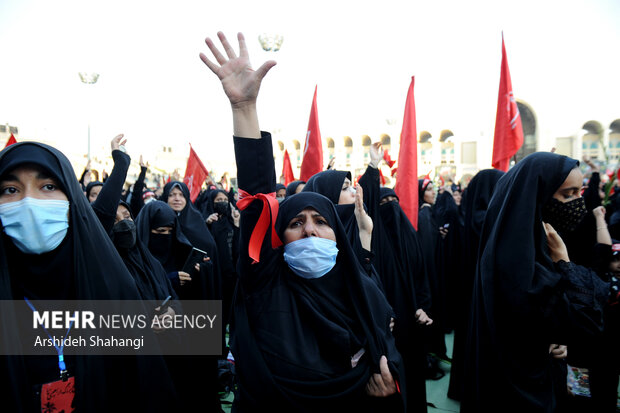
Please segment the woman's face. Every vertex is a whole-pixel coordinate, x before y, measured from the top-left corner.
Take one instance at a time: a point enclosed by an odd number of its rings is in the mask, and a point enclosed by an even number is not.
[[[88,199],[90,203],[95,202],[102,188],[101,184],[96,186],[92,187],[89,193]]]
[[[345,178],[342,187],[339,198],[338,205],[342,205],[351,204],[355,203],[355,194],[356,194],[355,190],[352,186],[349,178]]]
[[[19,201],[27,197],[48,200],[59,200],[68,201],[66,194],[60,189],[57,181],[51,177],[42,169],[34,165],[25,165],[16,168],[6,175],[0,182],[0,204],[15,202]]]
[[[581,194],[583,186],[583,175],[579,168],[573,168],[563,183],[554,194],[553,197],[559,201],[564,203],[569,202],[581,197]]]
[[[302,183],[298,185],[295,190],[295,194],[300,193],[303,189],[306,186],[304,185],[306,184]]]
[[[159,227],[151,229],[151,233],[156,234],[167,235],[172,233],[173,227],[167,226],[163,226],[165,227]]]
[[[186,205],[186,201],[181,190],[177,186],[170,191],[167,202],[170,206],[175,212],[180,212],[184,209]]]
[[[131,215],[128,209],[123,205],[118,205],[115,219],[115,223],[117,223],[123,220],[132,220]]]
[[[432,184],[433,183],[429,183],[426,188],[424,192],[424,199],[423,197],[424,202],[429,204],[434,205],[436,196],[434,188]]]
[[[304,238],[313,236],[333,240],[331,241],[336,241],[336,237],[334,232],[327,222],[328,221],[315,210],[310,208],[307,208],[303,210],[289,222],[284,232],[284,244],[286,244]]]
[[[218,192],[214,199],[214,203],[221,202],[228,202],[228,197],[223,193],[222,192]]]
[[[453,193],[453,197],[456,204],[456,205],[460,205],[462,199],[462,195],[460,191],[454,191]]]
[[[386,204],[387,203],[393,201],[399,202],[397,197],[392,195],[388,195],[380,200],[380,205]]]

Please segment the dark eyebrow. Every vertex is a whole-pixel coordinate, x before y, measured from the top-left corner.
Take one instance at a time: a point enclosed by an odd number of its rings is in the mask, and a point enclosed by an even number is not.
[[[0,178],[0,182],[9,181],[18,181],[17,177],[14,175],[9,173],[5,175]]]
[[[579,190],[582,188],[580,187],[570,187],[568,188],[564,188],[560,191],[572,191]]]
[[[56,181],[56,179],[44,172],[40,171],[39,171],[37,175],[37,179],[41,180],[50,179]]]

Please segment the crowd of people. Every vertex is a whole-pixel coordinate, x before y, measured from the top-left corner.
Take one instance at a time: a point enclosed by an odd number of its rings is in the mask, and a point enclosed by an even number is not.
[[[111,141],[114,168],[105,179],[93,181],[87,168],[79,181],[65,155],[50,146],[33,142],[16,143],[0,152],[0,216],[3,232],[0,242],[0,295],[2,300],[166,300],[222,300],[223,324],[230,341],[222,343],[222,354],[209,356],[66,356],[64,372],[76,383],[72,407],[79,411],[222,411],[217,366],[234,359],[234,412],[427,412],[426,380],[443,376],[442,360],[452,362],[448,397],[460,401],[461,412],[567,412],[579,405],[566,387],[570,365],[589,368],[591,397],[582,405],[597,412],[615,412],[620,362],[618,275],[620,271],[620,198],[600,192],[600,171],[590,162],[587,180],[576,160],[550,152],[530,154],[505,173],[492,169],[479,171],[468,184],[439,186],[427,177],[418,181],[419,215],[416,229],[400,206],[397,192],[380,184],[381,146],[371,145],[368,169],[355,183],[350,172],[328,169],[284,187],[275,173],[271,136],[259,128],[256,102],[261,82],[275,64],[274,60],[252,70],[243,34],[238,34],[238,55],[222,33],[218,33],[223,52],[208,37],[205,41],[213,57],[199,56],[220,82],[232,108],[237,189],[210,182],[193,202],[187,185],[175,179],[156,189],[144,186],[148,167],[140,158],[141,173],[130,191],[124,190],[130,160],[121,134]],[[0,356],[3,410],[21,412],[41,411],[41,386],[60,380],[57,356]],[[13,314],[1,313],[3,347],[19,346]],[[187,269],[185,260],[195,249],[204,252],[203,260]],[[448,355],[445,335],[454,331],[454,351]]]

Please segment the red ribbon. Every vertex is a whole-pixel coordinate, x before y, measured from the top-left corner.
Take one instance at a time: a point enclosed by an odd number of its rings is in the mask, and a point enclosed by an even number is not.
[[[271,226],[271,240],[272,248],[276,248],[283,245],[275,230],[275,222],[278,212],[279,204],[275,197],[275,192],[267,194],[259,193],[255,195],[251,195],[245,191],[239,188],[239,200],[236,205],[241,210],[246,209],[253,201],[260,200],[263,204],[262,211],[250,238],[248,252],[249,257],[253,259],[253,263],[259,262],[262,244],[269,226]]]

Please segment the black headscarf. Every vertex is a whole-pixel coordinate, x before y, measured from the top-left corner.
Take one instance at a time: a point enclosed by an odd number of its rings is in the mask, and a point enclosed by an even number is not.
[[[184,235],[179,224],[177,215],[167,203],[160,201],[151,201],[142,208],[136,219],[136,224],[137,240],[147,247],[151,253],[161,264],[167,273],[173,272],[181,270],[184,263],[192,248],[191,244]],[[173,227],[172,233],[167,235],[161,234],[152,234],[151,230],[161,227]]]
[[[105,185],[101,182],[99,181],[92,181],[87,184],[85,192],[86,192],[86,198],[89,199],[90,193],[93,188],[97,186],[101,186]]]
[[[286,188],[286,197],[288,197],[295,194],[297,189],[299,185],[304,184],[305,184],[305,181],[299,180],[297,180],[290,183],[289,184]]]
[[[321,194],[331,200],[334,205],[338,205],[340,194],[344,180],[348,177],[351,182],[351,173],[346,171],[330,170],[326,170],[313,175],[307,182],[301,192],[315,192]]]
[[[170,192],[175,187],[181,190],[186,201],[185,207],[178,215],[181,228],[184,234],[194,247],[201,249],[209,253],[209,257],[217,257],[215,242],[201,214],[196,209],[191,202],[189,190],[186,184],[182,182],[174,181],[166,184],[161,199],[162,201],[167,203]]]
[[[594,273],[571,263],[553,263],[549,255],[542,217],[543,208],[579,161],[567,157],[547,152],[539,152],[527,156],[497,181],[486,215],[481,236],[479,257],[472,299],[472,311],[468,331],[465,372],[466,382],[461,406],[463,412],[486,411],[499,403],[510,406],[510,411],[532,410],[550,412],[555,408],[549,350],[550,343],[564,343],[570,346],[576,337],[583,337],[599,327],[590,317],[596,318],[595,304],[600,281]],[[571,292],[574,287],[582,292],[576,294],[583,303],[579,305]]]
[[[25,163],[35,164],[50,173],[57,181],[70,203],[69,230],[61,245],[53,251],[38,256],[23,253],[13,247],[11,239],[3,235],[0,244],[0,300],[21,300],[25,295],[37,299],[120,300],[139,300],[140,296],[133,280],[89,204],[67,158],[55,148],[35,142],[24,142],[12,145],[0,152],[0,177]],[[112,410],[122,405],[130,409],[164,410],[172,408],[173,389],[162,358],[155,357],[128,357],[74,356],[72,360],[67,360],[68,365],[73,365],[75,377],[75,406],[82,411]],[[53,356],[2,356],[0,360],[0,384],[5,389],[4,408],[9,411],[32,410],[31,385],[58,379],[57,357]],[[15,317],[3,312],[0,336],[6,345],[17,345]],[[38,284],[45,276],[47,280]]]
[[[424,202],[425,204],[424,197],[424,193],[426,190],[429,184],[432,184],[432,180],[426,178],[424,179],[419,179],[418,182],[418,200],[419,206],[420,208]]]
[[[340,195],[345,178],[351,180],[351,176],[350,172],[334,170],[326,170],[313,175],[308,181],[300,193],[309,192],[313,192],[318,193],[328,198],[334,204],[340,220],[344,226],[347,238],[360,262],[362,262],[365,256],[359,236],[359,230],[354,212],[355,210],[355,204],[338,205]],[[380,281],[374,277],[376,282],[380,283]]]
[[[366,411],[377,401],[364,395],[364,388],[372,372],[377,372],[380,355],[387,355],[392,373],[401,378],[400,359],[388,328],[391,309],[378,287],[365,276],[347,240],[347,236],[331,201],[320,194],[301,192],[281,202],[275,228],[281,239],[290,220],[305,208],[312,208],[323,216],[334,231],[339,251],[336,266],[321,278],[306,280],[294,274],[282,258],[282,248],[273,252],[274,257],[265,264],[262,254],[260,267],[249,267],[247,253],[241,260],[240,269],[260,269],[261,274],[247,274],[248,277],[266,276],[271,284],[256,295],[246,295],[243,282],[239,285],[235,309],[235,324],[232,347],[240,369],[242,400],[252,406],[268,406],[271,400],[278,400],[277,411],[316,411],[320,408],[352,407]],[[357,367],[351,369],[350,357],[361,345],[367,350]],[[269,339],[265,330],[271,330],[274,325],[281,337]],[[247,311],[251,309],[264,306],[265,310],[261,315]],[[278,308],[288,308],[286,317],[278,316]],[[282,318],[285,324],[278,322]]]

